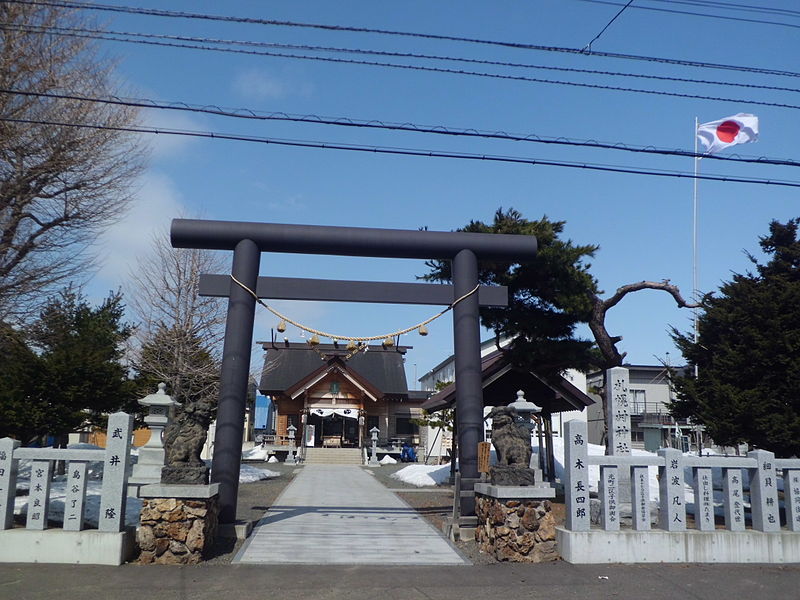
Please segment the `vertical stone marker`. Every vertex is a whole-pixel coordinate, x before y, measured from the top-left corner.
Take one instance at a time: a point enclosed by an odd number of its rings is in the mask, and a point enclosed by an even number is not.
[[[682,454],[679,450],[671,448],[663,448],[658,450],[658,455],[664,458],[665,462],[664,466],[659,466],[660,518],[660,528],[667,531],[686,531],[686,513],[684,487],[684,475]]]
[[[87,482],[87,462],[69,462],[67,473],[63,529],[69,531],[81,531],[84,526],[84,518],[85,502]]]
[[[98,530],[108,532],[118,532],[124,529],[127,488],[128,466],[130,454],[133,417],[123,412],[119,412],[109,415],[107,436]]]
[[[606,370],[605,399],[607,418],[607,441],[606,454],[613,456],[631,456],[631,435],[629,391],[629,371],[621,366]],[[631,502],[631,480],[628,466],[621,468],[618,476],[619,502],[626,503]]]
[[[20,445],[19,441],[8,438],[2,438],[0,441],[0,530],[10,529],[13,524],[13,513],[16,490],[17,467],[18,461],[13,458],[13,452]]]
[[[705,467],[696,467],[694,471],[695,518],[695,524],[697,530],[704,531],[713,531],[715,527],[712,478],[712,469]]]
[[[743,498],[742,469],[738,468],[728,468],[723,470],[723,491],[726,529],[730,531],[745,531],[745,524]]]
[[[565,469],[569,475],[565,489],[566,515],[566,529],[573,531],[589,531],[590,525],[589,479],[587,428],[587,423],[576,420],[571,420],[566,423],[565,430],[566,435],[565,458]]]
[[[601,504],[600,525],[604,530],[615,531],[620,529],[618,499],[619,496],[618,475],[619,468],[615,466],[600,466],[600,474],[598,494],[601,499]]]
[[[800,531],[800,470],[796,469],[786,469],[784,472],[784,492],[787,527],[792,531]]]
[[[751,505],[753,529],[765,532],[776,532],[780,530],[780,525],[774,453],[763,450],[755,450],[747,453],[748,458],[754,458],[757,464],[756,468],[750,470],[750,481]]]
[[[30,489],[28,503],[26,527],[29,529],[42,530],[46,529],[47,525],[49,506],[49,495],[51,479],[52,465],[52,461],[46,460],[34,460],[31,465]]]
[[[632,521],[633,529],[638,530],[647,530],[651,529],[650,522],[649,497],[649,482],[648,467],[644,466],[636,466],[631,469],[631,495]]]

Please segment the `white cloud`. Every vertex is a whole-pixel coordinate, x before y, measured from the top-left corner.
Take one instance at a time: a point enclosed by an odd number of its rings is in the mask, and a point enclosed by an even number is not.
[[[148,109],[142,112],[143,124],[147,127],[158,129],[185,130],[203,130],[207,129],[202,121],[194,119],[186,113],[176,111]],[[145,142],[151,147],[153,159],[163,159],[173,157],[184,152],[189,145],[197,141],[195,137],[167,134],[143,134]]]
[[[289,96],[309,96],[314,91],[311,83],[293,81],[290,76],[276,76],[264,70],[253,68],[238,72],[232,83],[232,89],[238,95],[247,100],[267,100],[285,98]]]
[[[153,235],[157,232],[167,230],[170,225],[171,219],[185,212],[180,195],[169,177],[151,172],[143,176],[140,181],[141,186],[125,218],[107,230],[99,240],[98,262],[100,266],[96,275],[96,284],[102,283],[106,290],[118,288],[126,279],[139,260],[151,251]]]

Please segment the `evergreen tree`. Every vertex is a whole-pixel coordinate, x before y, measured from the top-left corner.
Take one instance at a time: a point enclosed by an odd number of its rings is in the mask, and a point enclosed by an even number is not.
[[[732,445],[744,442],[787,456],[800,454],[800,242],[797,236],[800,219],[792,219],[786,223],[770,222],[769,235],[760,238],[760,247],[771,258],[762,265],[750,254],[756,273],[737,274],[720,288],[719,295],[708,295],[702,302],[703,313],[699,319],[699,337],[695,344],[692,334],[683,334],[673,329],[673,338],[688,362],[698,367],[698,376],[675,377],[677,399],[671,406],[672,413],[679,418],[691,417],[694,422],[704,425],[708,434],[719,444]]]
[[[480,284],[508,286],[510,304],[505,308],[481,307],[480,312],[482,325],[495,331],[498,339],[512,338],[507,354],[515,365],[545,374],[557,374],[568,368],[587,370],[598,363],[592,341],[576,337],[575,330],[578,324],[588,322],[593,308],[592,299],[597,289],[597,283],[588,270],[590,266],[585,261],[593,256],[598,246],[573,244],[571,240],[559,239],[566,222],[551,221],[545,216],[538,220],[526,220],[518,211],[497,209],[492,224],[474,221],[457,231],[527,235],[535,235],[540,249],[535,260],[525,264],[482,261],[479,265]],[[432,270],[422,278],[431,281],[451,281],[451,262],[437,260],[426,263]]]
[[[5,323],[0,323],[0,354],[3,358],[0,362],[0,437],[13,437],[27,443],[47,430],[47,403],[42,400],[41,362],[39,358],[26,344],[23,334]]]
[[[122,362],[124,344],[133,332],[131,326],[123,322],[124,307],[120,293],[112,293],[97,307],[91,307],[81,292],[68,288],[56,296],[50,298],[37,319],[28,330],[28,339],[38,358],[39,369],[37,375],[40,382],[39,402],[45,405],[43,418],[39,426],[39,434],[63,435],[88,424],[103,426],[107,414],[122,409],[132,412],[136,410],[135,397],[127,368]]]

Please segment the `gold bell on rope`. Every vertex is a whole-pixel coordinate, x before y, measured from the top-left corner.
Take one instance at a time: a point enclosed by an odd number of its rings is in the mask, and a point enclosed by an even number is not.
[[[320,343],[320,339],[318,335],[314,334],[308,341],[309,345],[314,346],[319,345]]]
[[[394,346],[394,342],[393,338],[389,335],[381,344],[385,347],[390,347]]]
[[[282,333],[286,331],[287,326],[285,320],[281,319],[279,323],[276,328],[278,332]]]
[[[429,332],[428,333],[428,328],[423,323],[418,329],[418,331],[419,335],[423,336],[427,336]]]
[[[355,350],[357,346],[355,341],[353,340],[349,340],[347,346],[347,350],[350,351]]]

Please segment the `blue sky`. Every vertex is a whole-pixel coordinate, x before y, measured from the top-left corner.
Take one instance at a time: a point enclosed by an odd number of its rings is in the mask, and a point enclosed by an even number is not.
[[[527,217],[566,220],[566,238],[601,245],[591,268],[606,293],[633,281],[669,279],[689,295],[692,287],[692,181],[564,168],[295,148],[217,140],[146,136],[154,151],[149,169],[140,181],[137,205],[97,246],[104,262],[88,288],[95,298],[122,284],[148,248],[149,234],[181,214],[212,219],[409,229],[452,230],[474,219],[490,220],[497,207],[514,207]],[[741,155],[795,158],[800,129],[797,109],[761,106],[747,102],[692,99],[438,73],[104,42],[103,50],[119,59],[118,76],[127,96],[271,111],[457,127],[693,150],[695,117],[704,123],[743,111],[760,117],[760,141],[735,148]],[[619,10],[618,6],[575,0],[527,2],[160,2],[140,0],[136,6],[282,20],[421,32],[575,48],[583,48]],[[423,53],[532,64],[800,88],[795,78],[363,33],[96,13],[111,30]],[[594,50],[797,71],[799,18],[719,11],[721,15],[782,21],[795,27],[740,22],[640,10],[635,5],[712,12],[708,9],[641,0],[625,11],[592,46]],[[472,139],[279,122],[257,122],[186,113],[149,110],[142,117],[151,126],[295,139],[502,155],[692,172],[692,159],[498,140]],[[707,292],[749,265],[743,250],[754,251],[770,220],[797,217],[798,188],[703,181],[699,183],[699,288]],[[607,315],[608,331],[624,338],[619,346],[634,364],[681,360],[667,333],[670,324],[687,331],[692,317],[661,292],[641,292],[627,298]],[[294,302],[280,302],[276,307],[305,324],[342,334],[375,335],[407,326],[437,312],[435,307]],[[262,256],[262,275],[398,281],[412,281],[427,271],[421,261],[268,254]],[[800,105],[799,93],[452,63],[437,66],[587,83],[786,104]],[[407,356],[408,377],[420,376],[453,351],[449,316],[432,324],[429,337],[405,336],[400,342],[415,347]],[[702,161],[701,172],[800,181],[797,168]],[[255,339],[267,339],[276,320],[259,308]],[[796,2],[771,0],[767,6],[796,9]],[[396,63],[424,63],[396,58]]]

